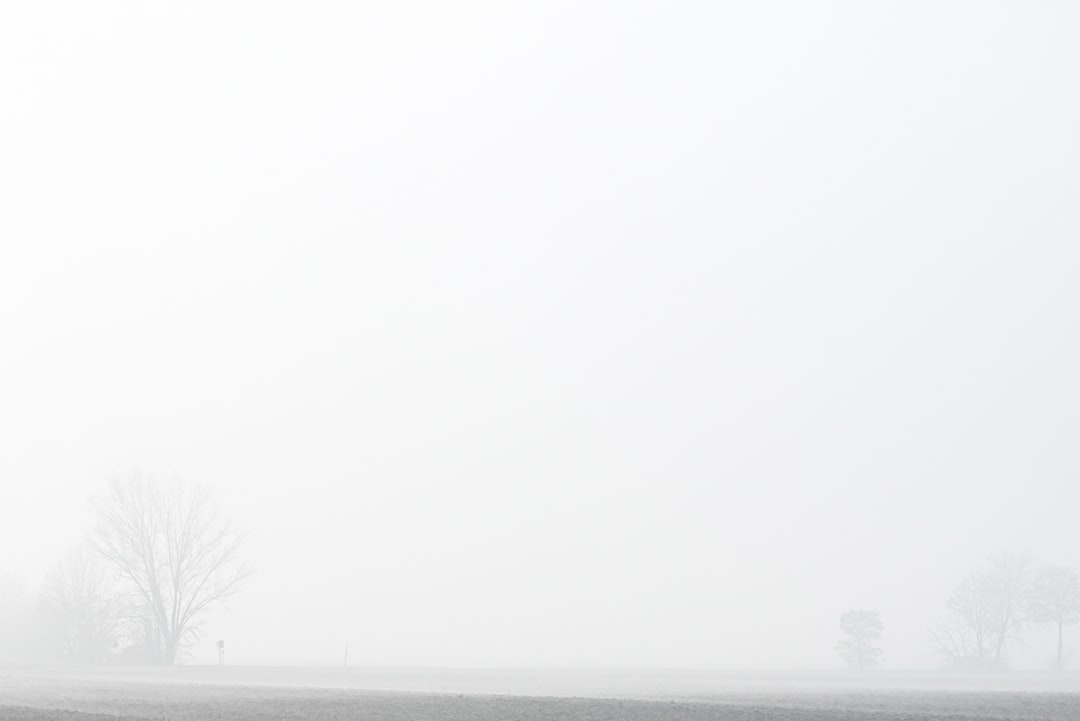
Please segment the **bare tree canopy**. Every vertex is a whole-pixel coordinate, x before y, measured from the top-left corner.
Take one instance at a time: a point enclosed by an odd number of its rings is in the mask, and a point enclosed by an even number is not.
[[[841,655],[851,668],[864,669],[879,665],[884,653],[876,644],[882,636],[884,625],[878,610],[851,609],[842,614],[840,621],[840,628],[844,635],[836,647],[837,652]]]
[[[1080,575],[1070,568],[1057,566],[1047,566],[1039,569],[1035,574],[1031,589],[1030,607],[1032,620],[1038,623],[1054,623],[1057,628],[1057,647],[1055,669],[1063,670],[1065,666],[1064,639],[1064,626],[1080,622]]]
[[[993,616],[988,580],[985,574],[967,576],[956,588],[945,604],[951,614],[950,620],[931,629],[931,633],[937,652],[956,665],[985,665],[991,657]]]
[[[178,652],[197,639],[201,621],[207,609],[237,593],[248,574],[239,562],[240,538],[220,515],[206,487],[175,482],[161,482],[133,473],[113,482],[108,493],[97,502],[97,527],[93,536],[93,546],[129,585],[137,612],[141,618],[148,652],[151,657],[165,664],[175,663]]]
[[[70,550],[66,557],[54,566],[46,577],[41,596],[41,607],[50,620],[50,636],[61,656],[70,661],[81,663],[98,663],[106,658],[112,645],[117,642],[120,626],[124,613],[123,603],[100,560],[86,547],[80,546]]]
[[[1030,593],[1031,575],[1031,563],[1027,557],[1010,554],[1002,554],[992,560],[989,576],[989,584],[993,602],[994,656],[995,663],[1000,665],[1004,659],[1004,654],[1008,644],[1018,640],[1028,619],[1025,615],[1027,602]]]
[[[1027,620],[1026,611],[1031,585],[1030,563],[1025,556],[1002,554],[993,559],[986,570],[967,577],[956,588],[945,605],[952,615],[949,621],[930,630],[937,651],[956,666],[1000,666],[1005,662],[1008,645],[1019,641]]]

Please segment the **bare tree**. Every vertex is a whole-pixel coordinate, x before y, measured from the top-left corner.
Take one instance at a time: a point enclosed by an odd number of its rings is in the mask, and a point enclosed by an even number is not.
[[[875,644],[881,637],[884,625],[877,610],[850,609],[841,615],[840,628],[844,635],[836,647],[837,652],[842,656],[850,667],[861,670],[875,666],[881,661],[884,652]]]
[[[1004,654],[1009,643],[1019,641],[1026,622],[1025,611],[1030,592],[1031,576],[1031,565],[1027,557],[1010,554],[1001,554],[992,560],[988,583],[992,601],[991,606],[993,611],[994,661],[995,665],[1001,665],[1004,660]]]
[[[74,549],[47,574],[41,594],[41,608],[49,622],[51,637],[59,654],[68,660],[83,663],[99,663],[106,659],[111,648],[118,640],[123,613],[122,599],[116,591],[114,583],[98,558],[87,548],[81,546]]]
[[[240,538],[220,515],[206,488],[177,482],[162,483],[133,473],[113,482],[108,493],[97,502],[97,527],[93,537],[93,547],[130,586],[135,608],[142,621],[146,640],[160,663],[171,664],[176,661],[178,653],[197,639],[204,614],[211,607],[236,593],[249,573],[239,564]]]
[[[957,666],[1002,666],[1009,644],[1019,640],[1026,621],[1025,611],[1030,585],[1030,565],[1026,558],[1014,555],[1002,554],[991,561],[990,567],[983,572],[971,575],[958,585],[946,603],[952,617],[949,621],[932,628],[930,632],[938,652]]]
[[[1031,589],[1030,605],[1032,620],[1039,623],[1054,623],[1057,627],[1057,649],[1055,667],[1059,671],[1064,669],[1065,662],[1064,649],[1064,625],[1080,622],[1080,576],[1071,568],[1056,566],[1040,568],[1035,574]]]
[[[993,616],[992,604],[988,578],[984,573],[967,577],[958,586],[945,604],[951,614],[951,620],[932,628],[930,632],[939,653],[956,665],[988,665],[994,644],[992,640]]]

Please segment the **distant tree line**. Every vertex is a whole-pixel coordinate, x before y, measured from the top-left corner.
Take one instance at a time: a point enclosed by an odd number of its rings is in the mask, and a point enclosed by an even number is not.
[[[1027,633],[1036,625],[1050,625],[1056,633],[1056,650],[1049,664],[1060,671],[1064,669],[1069,657],[1064,641],[1065,627],[1080,622],[1080,574],[1070,568],[1059,566],[1036,566],[1025,556],[1002,554],[989,561],[985,567],[963,578],[946,601],[947,618],[929,629],[935,653],[951,668],[970,670],[1002,669],[1007,665],[1009,649],[1024,642]],[[885,626],[877,609],[848,609],[840,618],[841,639],[835,649],[851,669],[867,669],[879,665],[884,655],[879,643]]]
[[[1036,624],[1050,624],[1056,629],[1057,643],[1053,666],[1059,670],[1064,668],[1067,660],[1064,638],[1064,628],[1080,620],[1080,577],[1074,569],[1058,566],[1035,566],[1024,556],[1003,554],[993,559],[986,567],[962,579],[947,601],[948,619],[930,630],[935,649],[950,665],[963,668],[1001,668],[1007,663],[1009,648],[1023,642],[1026,633]]]
[[[73,549],[47,573],[36,603],[27,602],[17,587],[0,583],[0,644],[17,648],[20,659],[93,664],[109,662],[175,664],[198,637],[207,610],[236,593],[249,574],[240,562],[240,537],[219,513],[210,493],[204,487],[177,482],[162,482],[134,473],[114,481],[94,505],[95,524],[85,543]]]

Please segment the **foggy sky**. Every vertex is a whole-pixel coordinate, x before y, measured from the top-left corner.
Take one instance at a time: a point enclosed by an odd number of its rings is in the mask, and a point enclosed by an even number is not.
[[[1078,264],[1078,11],[1067,2],[858,3],[549,2],[537,3],[9,2],[0,14],[0,568],[33,583],[88,527],[87,499],[129,468],[211,484],[247,536],[248,560],[257,572],[243,594],[212,616],[193,660],[212,661],[214,639],[226,638],[233,663],[339,663],[346,639],[355,665],[745,667],[836,667],[837,618],[851,605],[881,608],[890,667],[933,665],[926,629],[961,576],[1001,549],[1080,567]]]

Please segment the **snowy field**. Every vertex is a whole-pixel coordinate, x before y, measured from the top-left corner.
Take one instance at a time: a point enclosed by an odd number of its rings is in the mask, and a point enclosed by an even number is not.
[[[185,667],[160,671],[115,669],[90,672],[0,668],[0,719],[93,721],[159,719],[211,721],[229,719],[372,719],[380,721],[537,721],[543,719],[582,719],[608,721],[876,719],[882,721],[925,719],[1011,719],[1061,721],[1080,720],[1080,693],[1075,676],[948,677],[934,674],[894,674],[863,678],[839,674],[776,674],[681,672],[558,672],[265,669]]]

